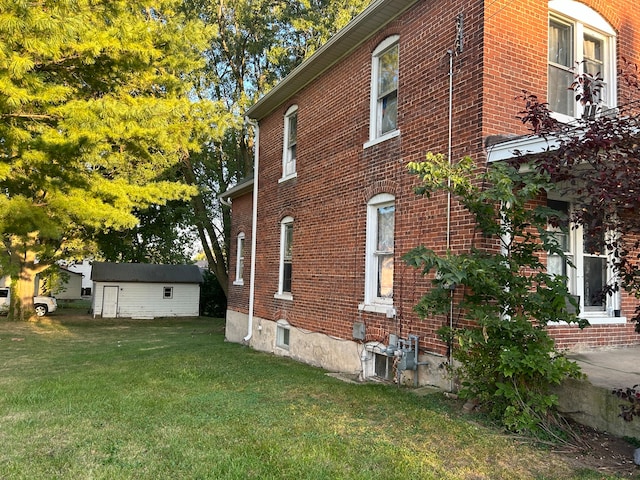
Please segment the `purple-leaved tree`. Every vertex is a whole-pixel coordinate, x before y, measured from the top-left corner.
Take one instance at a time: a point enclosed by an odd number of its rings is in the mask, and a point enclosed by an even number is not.
[[[546,174],[562,193],[572,200],[574,206],[569,219],[572,223],[582,225],[586,234],[597,241],[589,243],[590,253],[607,252],[612,259],[611,266],[616,280],[607,285],[602,294],[607,296],[620,287],[640,300],[640,198],[640,85],[638,74],[638,65],[624,60],[624,66],[619,72],[619,81],[623,84],[624,98],[616,108],[606,111],[598,110],[598,97],[604,83],[600,74],[577,74],[571,88],[585,112],[581,118],[569,124],[556,121],[546,103],[540,102],[535,95],[525,92],[518,98],[525,103],[519,118],[535,134],[554,140],[557,146],[535,155],[520,151],[513,162],[525,163],[539,172]],[[636,331],[640,332],[640,305],[635,312]]]

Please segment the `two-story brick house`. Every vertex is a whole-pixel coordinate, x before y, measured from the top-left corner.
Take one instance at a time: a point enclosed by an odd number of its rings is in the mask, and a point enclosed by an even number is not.
[[[513,99],[524,89],[548,97],[552,108],[567,120],[582,113],[567,88],[577,59],[603,72],[606,81],[603,102],[615,106],[623,86],[616,84],[617,64],[623,56],[637,62],[640,49],[640,17],[632,0],[499,0],[491,2],[472,0],[373,0],[368,8],[246,112],[256,131],[255,178],[226,192],[223,198],[232,202],[232,244],[226,338],[332,370],[369,376],[390,377],[398,366],[419,384],[448,385],[443,372],[450,352],[435,332],[453,319],[437,317],[422,320],[411,310],[430,283],[401,261],[401,255],[421,243],[437,251],[469,249],[473,236],[472,219],[441,194],[428,199],[414,195],[415,178],[407,173],[406,163],[423,160],[427,151],[442,152],[454,159],[469,155],[481,164],[508,158],[515,148],[540,148],[542,139],[528,136],[515,117],[519,106]],[[559,347],[568,348],[640,344],[629,317],[635,305],[620,295],[591,303],[585,292],[607,274],[607,259],[587,256],[579,228],[568,241],[576,265],[570,276],[570,290],[580,298],[582,310],[593,325],[583,331],[567,326],[550,327]],[[489,145],[487,139],[513,134],[513,141]],[[571,202],[565,198],[550,198],[557,202]],[[405,352],[402,358],[393,353],[399,349]]]

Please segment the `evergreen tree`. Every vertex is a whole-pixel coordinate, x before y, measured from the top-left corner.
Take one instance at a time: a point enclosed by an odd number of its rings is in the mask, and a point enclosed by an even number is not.
[[[1,273],[10,275],[14,285],[13,314],[24,319],[32,304],[34,275],[60,258],[71,259],[92,252],[97,232],[126,229],[139,224],[134,212],[195,194],[195,187],[165,179],[209,138],[216,138],[225,124],[220,108],[210,102],[193,102],[193,87],[184,80],[202,65],[202,54],[216,30],[180,12],[180,0],[156,0],[152,3],[135,0],[0,0],[0,201],[0,234],[4,247],[0,260]]]

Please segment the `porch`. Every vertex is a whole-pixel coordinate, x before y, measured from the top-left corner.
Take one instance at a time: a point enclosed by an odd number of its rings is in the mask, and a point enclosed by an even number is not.
[[[587,379],[566,381],[557,391],[559,399],[559,409],[566,415],[581,423],[620,437],[628,437],[640,439],[640,418],[636,418],[629,423],[620,417],[620,405],[627,403],[611,393],[614,389],[632,387],[640,384],[640,345],[620,348],[601,350],[591,350],[569,353],[568,357],[579,364]]]

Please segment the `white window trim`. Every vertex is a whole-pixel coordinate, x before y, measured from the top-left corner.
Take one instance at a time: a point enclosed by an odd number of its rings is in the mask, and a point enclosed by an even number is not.
[[[174,290],[173,286],[164,286],[163,289],[163,299],[173,299]],[[167,292],[169,292],[169,295],[167,295]]]
[[[377,297],[377,260],[374,254],[377,241],[377,209],[384,206],[395,204],[395,197],[387,193],[383,193],[374,196],[367,204],[366,236],[365,279],[365,297],[363,303],[358,306],[359,310],[390,315],[393,311],[393,299]]]
[[[236,264],[235,279],[232,285],[237,285],[241,286],[244,285],[244,273],[241,264],[244,266],[244,249],[246,248],[245,241],[245,235],[243,231],[237,235],[236,240]],[[243,248],[240,248],[241,244]]]
[[[601,15],[584,4],[573,0],[550,0],[548,4],[549,10],[549,18],[554,17],[561,21],[572,22],[575,28],[573,41],[583,38],[585,30],[596,36],[606,38],[604,55],[605,69],[602,73],[606,86],[602,102],[611,108],[617,107],[617,81],[616,50],[616,32],[606,20]],[[562,123],[570,123],[582,115],[583,107],[578,104],[575,117],[555,112],[551,115]],[[579,61],[583,59],[581,42],[578,42],[578,51],[574,60]]]
[[[293,300],[293,296],[291,292],[283,292],[284,280],[284,266],[285,244],[285,229],[288,224],[293,224],[294,220],[292,216],[287,216],[281,220],[280,225],[280,248],[279,271],[279,275],[278,290],[276,294],[274,294],[274,298],[286,300]]]
[[[394,35],[387,38],[380,43],[372,53],[371,72],[370,101],[370,123],[369,140],[364,145],[364,149],[384,141],[399,136],[400,132],[398,128],[397,129],[378,136],[379,117],[378,114],[378,84],[379,62],[379,57],[389,49],[399,43],[399,35]]]
[[[621,307],[620,292],[616,292],[611,295],[607,295],[605,299],[605,309],[601,311],[586,311],[584,304],[584,261],[583,232],[583,227],[579,225],[572,225],[569,230],[569,246],[574,266],[568,268],[567,272],[568,282],[567,286],[570,294],[575,295],[579,297],[580,318],[587,319],[591,325],[601,324],[624,324],[628,320],[622,316],[616,317],[613,312]],[[614,274],[611,267],[612,263],[612,258],[609,253],[607,256],[607,283],[614,279]],[[566,324],[566,322],[549,322],[550,325],[561,325]],[[548,197],[556,200],[567,201],[551,195]]]
[[[290,125],[289,124],[289,120],[292,115],[297,114],[298,108],[297,104],[289,107],[284,116],[283,141],[282,168],[282,176],[279,182],[285,181],[297,177],[297,153],[296,158],[292,162],[290,159],[290,152],[288,142]],[[287,173],[287,168],[290,163],[293,163],[293,171]],[[296,146],[297,144],[297,138],[296,140]]]
[[[275,345],[277,348],[289,351],[291,344],[291,330],[289,322],[283,319],[281,319],[276,322],[276,326]],[[288,343],[284,343],[282,336],[285,330],[289,332]]]
[[[575,268],[571,271],[570,280],[574,283],[571,285],[572,293],[580,296],[579,307],[580,305],[580,318],[584,318],[592,324],[611,324],[626,323],[626,317],[614,317],[614,310],[620,309],[620,293],[616,292],[611,295],[607,295],[605,299],[605,308],[601,311],[586,311],[584,304],[584,259],[585,253],[582,239],[584,230],[582,226],[577,226],[570,229],[570,242],[573,253],[573,259]],[[611,254],[607,254],[607,270],[606,274],[607,282],[615,281],[612,269],[612,259]]]

